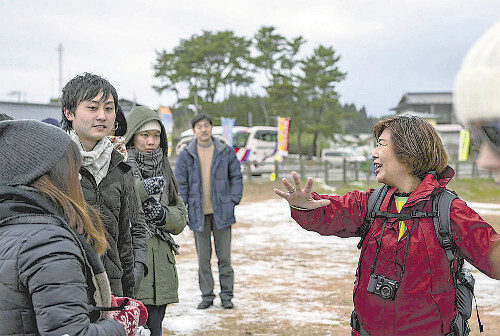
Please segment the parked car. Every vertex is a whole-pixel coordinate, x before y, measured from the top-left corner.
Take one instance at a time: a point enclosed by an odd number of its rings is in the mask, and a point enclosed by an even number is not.
[[[366,156],[360,155],[356,152],[352,150],[346,149],[323,149],[321,153],[321,159],[330,163],[335,166],[341,166],[345,159],[347,163],[359,163],[367,161]]]

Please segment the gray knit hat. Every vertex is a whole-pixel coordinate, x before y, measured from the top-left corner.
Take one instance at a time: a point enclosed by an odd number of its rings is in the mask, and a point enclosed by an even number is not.
[[[34,120],[16,120],[12,121],[4,121],[0,122],[0,184],[4,184],[12,186],[19,185],[27,185],[49,171],[62,157],[72,141],[68,134],[58,127]]]

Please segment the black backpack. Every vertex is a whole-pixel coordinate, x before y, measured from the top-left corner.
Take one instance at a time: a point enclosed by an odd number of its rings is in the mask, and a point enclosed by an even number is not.
[[[456,248],[453,243],[451,231],[450,218],[450,212],[452,201],[458,198],[454,191],[446,189],[434,195],[432,199],[432,212],[415,211],[410,213],[396,214],[380,211],[381,205],[389,189],[389,185],[384,185],[375,189],[368,199],[367,214],[360,228],[361,238],[357,246],[360,250],[373,222],[377,217],[392,218],[396,218],[399,220],[405,220],[413,218],[421,218],[425,217],[432,218],[436,235],[440,245],[444,249],[452,270],[456,293],[456,305],[459,313],[452,326],[453,335],[468,335],[470,331],[468,323],[472,310],[472,299],[474,296],[474,285],[475,281],[468,269],[462,267],[464,262],[463,258],[458,255],[458,268],[456,272],[454,271],[453,262],[455,258],[455,252]],[[476,310],[480,332],[483,332],[483,326],[480,321],[479,315],[476,301]]]

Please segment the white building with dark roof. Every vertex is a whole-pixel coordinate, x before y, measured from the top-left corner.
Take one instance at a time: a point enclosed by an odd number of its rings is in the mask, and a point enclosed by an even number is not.
[[[397,106],[390,109],[396,112],[396,114],[404,114],[408,112],[412,114],[418,113],[420,117],[427,119],[435,119],[437,124],[451,124],[458,123],[453,108],[453,97],[451,92],[410,92],[404,94]],[[433,116],[425,117],[425,114],[429,114]]]

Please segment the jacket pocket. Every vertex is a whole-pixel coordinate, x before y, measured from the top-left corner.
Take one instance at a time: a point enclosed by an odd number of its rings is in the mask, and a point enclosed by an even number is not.
[[[176,261],[172,251],[170,250],[171,251],[167,251],[167,256],[168,260],[170,263],[175,265],[176,263]]]
[[[224,195],[226,196],[221,196],[222,220],[227,221],[232,221],[234,218],[234,209],[235,205],[230,196]]]

